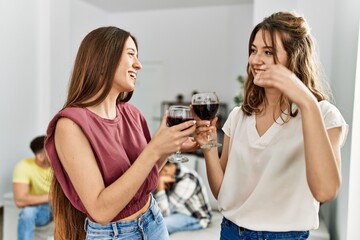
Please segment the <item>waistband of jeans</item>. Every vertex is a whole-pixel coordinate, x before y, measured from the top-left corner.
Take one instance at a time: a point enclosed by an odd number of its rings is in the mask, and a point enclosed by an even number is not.
[[[113,228],[116,227],[118,228],[132,226],[137,226],[139,221],[143,221],[150,218],[154,219],[157,214],[158,214],[159,210],[159,208],[155,207],[156,203],[156,202],[152,194],[150,196],[150,205],[148,209],[141,215],[137,218],[132,220],[124,221],[119,221],[111,222],[105,225],[102,225],[98,223],[92,221],[88,218],[85,219],[84,228],[86,231],[86,226],[89,225],[95,227],[104,227],[108,226]]]
[[[224,217],[223,218],[224,223],[225,223],[233,227],[238,228],[240,232],[251,231],[253,230],[251,230],[241,226],[239,226],[231,221]]]
[[[239,226],[228,219],[224,217],[223,218],[223,222],[229,226],[235,228],[239,229],[239,232],[254,232],[266,234],[271,233],[282,233],[282,234],[286,233],[295,234],[299,233],[300,234],[305,233],[309,233],[309,231],[308,230],[290,231],[273,231],[269,230],[261,231],[248,229],[244,227],[240,226]]]

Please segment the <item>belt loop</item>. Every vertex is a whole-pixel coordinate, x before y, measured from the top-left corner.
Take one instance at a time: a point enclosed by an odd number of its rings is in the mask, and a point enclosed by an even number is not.
[[[86,216],[84,223],[84,231],[87,232],[88,219]]]
[[[112,227],[114,232],[114,236],[117,236],[119,234],[116,222],[111,222]]]
[[[156,213],[155,203],[156,205],[155,198],[154,200],[152,193],[151,195],[150,206],[149,208],[153,216],[153,218],[156,222],[156,217],[158,213],[157,211]]]

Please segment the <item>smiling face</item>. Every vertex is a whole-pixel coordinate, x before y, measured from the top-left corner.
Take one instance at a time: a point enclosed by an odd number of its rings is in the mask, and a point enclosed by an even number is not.
[[[117,89],[117,91],[122,92],[130,92],[134,90],[138,70],[139,70],[143,67],[138,59],[138,55],[137,48],[133,39],[130,36],[126,41],[124,47],[120,60],[119,64],[116,70],[113,83],[113,87]]]
[[[260,29],[256,34],[254,40],[251,45],[250,54],[248,60],[251,72],[255,77],[258,72],[266,70],[268,66],[277,63],[287,66],[288,64],[288,57],[281,40],[280,34],[276,33],[274,47],[272,47],[270,34],[266,31]]]

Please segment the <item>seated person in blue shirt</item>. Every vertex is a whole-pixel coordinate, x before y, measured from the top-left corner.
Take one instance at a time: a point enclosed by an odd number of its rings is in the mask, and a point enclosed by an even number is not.
[[[51,181],[51,168],[48,159],[44,150],[44,144],[45,136],[39,136],[32,140],[30,144],[30,147],[35,156],[21,160],[16,166],[13,173],[13,187],[14,199],[17,207],[21,208],[21,211],[19,215],[18,225],[17,240],[33,240],[35,227],[47,225],[48,223],[52,221],[52,210],[49,206],[49,192]]]
[[[169,234],[179,231],[196,230],[206,228],[210,222],[211,218],[211,208],[209,204],[209,201],[205,186],[204,186],[201,178],[195,171],[191,170],[182,164],[167,162],[160,172],[159,182],[155,196],[155,197],[162,212]]]

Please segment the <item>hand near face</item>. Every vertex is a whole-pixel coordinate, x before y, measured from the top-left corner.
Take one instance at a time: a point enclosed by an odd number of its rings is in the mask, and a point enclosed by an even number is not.
[[[159,179],[158,188],[157,186],[157,191],[160,191],[165,190],[170,188],[171,184],[175,182],[175,177],[173,176],[162,174],[160,174]]]
[[[281,64],[273,64],[267,67],[262,71],[258,72],[254,78],[254,84],[266,88],[274,88],[279,90],[285,95],[292,101],[300,107],[306,103],[306,101],[312,101],[316,100],[312,93],[309,90],[297,76],[287,68]]]

